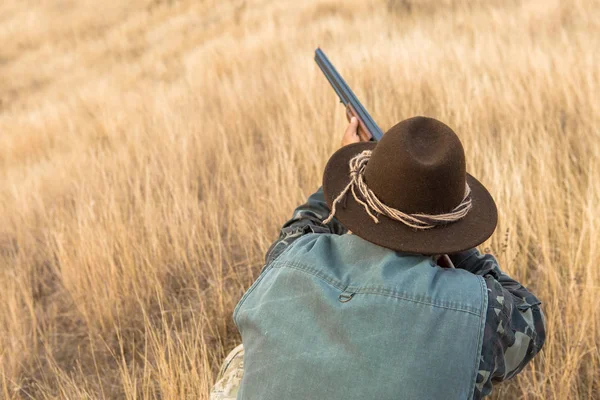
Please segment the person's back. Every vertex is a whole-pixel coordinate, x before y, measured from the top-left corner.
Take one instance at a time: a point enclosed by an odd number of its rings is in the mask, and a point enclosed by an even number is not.
[[[484,329],[486,289],[484,279],[463,270],[440,268],[431,257],[403,255],[368,242],[354,235],[311,234],[301,238],[267,267],[260,280],[240,303],[234,315],[245,344],[245,374],[239,397],[243,399],[341,399],[352,400],[400,398],[411,399],[466,399],[473,393]]]
[[[495,259],[472,248],[491,236],[497,220],[495,203],[482,184],[466,173],[462,145],[450,128],[436,120],[419,117],[401,122],[386,133],[379,144],[358,143],[343,147],[331,157],[324,174],[324,187],[311,196],[307,203],[297,208],[292,219],[283,226],[280,236],[267,252],[265,268],[237,305],[233,315],[245,345],[227,360],[210,399],[274,400],[279,399],[478,399],[492,392],[492,383],[514,377],[542,347],[545,336],[544,320],[536,297],[501,271]],[[354,119],[342,143],[359,142]],[[235,372],[226,366],[237,364]]]

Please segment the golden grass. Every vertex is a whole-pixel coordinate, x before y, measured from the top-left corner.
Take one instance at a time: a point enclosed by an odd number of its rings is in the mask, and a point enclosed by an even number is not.
[[[222,2],[216,0],[42,1],[4,0],[0,6],[0,302],[0,397],[7,399],[119,398],[161,399],[206,398],[220,360],[240,339],[230,317],[235,303],[259,272],[265,251],[292,210],[319,185],[324,164],[339,143],[345,124],[343,109],[311,58],[315,47],[321,45],[384,130],[403,118],[421,114],[445,121],[459,133],[467,152],[468,169],[488,186],[499,206],[500,220],[497,233],[487,244],[507,272],[534,290],[544,303],[549,333],[543,353],[515,380],[495,387],[496,399],[567,399],[600,398],[600,129],[600,4],[596,1],[494,1],[424,0],[275,2],[266,0]]]

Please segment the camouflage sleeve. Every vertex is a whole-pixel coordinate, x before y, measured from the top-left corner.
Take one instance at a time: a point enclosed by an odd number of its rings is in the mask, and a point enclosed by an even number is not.
[[[329,233],[341,235],[347,232],[347,229],[335,218],[327,224],[323,224],[323,220],[329,216],[330,211],[323,194],[322,188],[319,188],[316,192],[309,197],[306,203],[300,206],[295,210],[292,218],[283,225],[278,238],[271,246],[267,252],[266,256],[265,267],[271,263],[278,256],[291,244],[297,239],[302,236],[309,233]]]
[[[449,256],[457,268],[461,268],[484,277],[488,293],[488,304],[482,350],[474,395],[472,399],[479,399],[492,393],[492,383],[512,378],[523,369],[528,362],[539,352],[545,342],[545,321],[540,306],[541,302],[529,291],[519,283],[501,271],[495,258],[489,254],[482,255],[475,248],[467,251]]]

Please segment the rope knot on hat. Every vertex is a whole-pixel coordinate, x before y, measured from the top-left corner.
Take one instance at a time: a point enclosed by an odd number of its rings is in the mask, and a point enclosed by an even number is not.
[[[467,183],[465,187],[465,194],[460,204],[447,213],[433,215],[420,213],[410,214],[385,205],[368,187],[365,182],[364,173],[372,152],[371,150],[365,150],[350,159],[349,164],[350,174],[350,181],[347,185],[333,202],[332,211],[328,218],[323,221],[323,223],[328,223],[332,220],[336,213],[337,205],[347,194],[350,191],[357,202],[362,205],[367,213],[376,224],[379,223],[378,215],[383,215],[391,219],[402,223],[412,228],[419,230],[425,230],[457,221],[466,216],[472,207],[471,189]]]

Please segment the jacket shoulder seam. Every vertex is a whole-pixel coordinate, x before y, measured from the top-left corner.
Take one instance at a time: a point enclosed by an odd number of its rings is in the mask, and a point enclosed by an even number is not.
[[[342,291],[350,291],[354,293],[371,294],[377,294],[400,299],[416,303],[423,304],[445,309],[468,313],[480,317],[482,311],[474,308],[463,307],[455,306],[434,301],[428,301],[421,299],[417,299],[395,291],[386,288],[376,287],[361,287],[346,285],[332,279],[328,276],[315,268],[302,263],[278,259],[272,265],[273,268],[277,268],[288,267],[314,276],[334,287]]]

